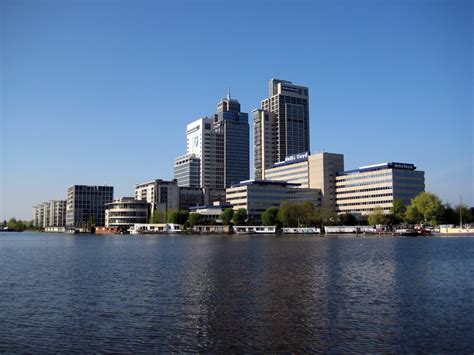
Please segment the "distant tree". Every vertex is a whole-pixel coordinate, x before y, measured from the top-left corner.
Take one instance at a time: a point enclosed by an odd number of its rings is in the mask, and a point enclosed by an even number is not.
[[[337,224],[339,222],[337,214],[331,209],[327,207],[318,207],[320,208],[315,208],[312,219],[312,223],[313,225],[323,227]]]
[[[405,205],[401,199],[394,199],[392,208],[390,209],[390,213],[393,215],[391,219],[393,223],[398,223],[404,220],[405,214],[407,209]]]
[[[236,225],[245,225],[246,221],[248,217],[246,209],[242,208],[240,208],[234,213],[233,218],[233,224]]]
[[[429,192],[421,193],[413,199],[410,206],[413,206],[419,213],[422,218],[420,222],[429,223],[432,225],[438,225],[442,219],[443,213],[443,206],[440,199],[434,194]]]
[[[155,209],[153,212],[151,220],[151,223],[155,224],[164,223],[166,222],[166,212],[163,211],[158,209]]]
[[[461,219],[461,215],[462,217],[462,223],[464,224],[473,222],[473,217],[469,208],[465,205],[458,205],[456,208],[456,213],[457,221],[454,223],[460,223]]]
[[[405,214],[404,220],[405,222],[414,224],[419,223],[423,221],[423,217],[419,210],[418,210],[416,206],[410,205],[409,205]]]
[[[442,223],[447,224],[454,224],[459,223],[459,219],[455,210],[451,207],[449,203],[445,204],[443,211],[442,222]]]
[[[185,224],[188,218],[189,214],[189,212],[184,210],[177,211],[173,210],[168,213],[167,220],[168,223],[179,224]]]
[[[225,209],[224,209],[220,216],[220,220],[221,219],[223,225],[229,225],[231,222],[234,215],[234,210],[231,208],[227,208]]]
[[[383,207],[375,207],[372,211],[368,216],[368,224],[372,226],[379,225],[387,224],[388,223],[388,219],[382,208]]]
[[[279,224],[278,215],[279,210],[275,207],[272,207],[267,209],[263,212],[262,217],[262,224],[266,226],[273,226]]]
[[[357,219],[353,214],[349,213],[343,213],[338,215],[338,220],[341,225],[348,226],[353,226],[358,224],[358,220]]]
[[[202,218],[202,215],[198,213],[190,213],[188,218],[188,222],[191,227],[194,227],[195,225],[199,225]]]
[[[11,218],[6,224],[6,226],[10,229],[18,231],[23,231],[27,229],[29,221],[25,221],[14,219],[16,218]]]
[[[306,201],[301,203],[297,203],[285,201],[281,205],[278,212],[277,217],[280,222],[285,226],[290,227],[304,226],[308,226],[312,225],[314,221],[314,217],[315,207],[311,201]]]
[[[87,221],[87,227],[95,227],[97,224],[97,217],[95,216],[90,216],[88,220]]]

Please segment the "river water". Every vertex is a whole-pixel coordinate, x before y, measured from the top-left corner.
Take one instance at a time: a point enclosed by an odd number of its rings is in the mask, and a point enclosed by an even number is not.
[[[328,237],[221,236],[100,236],[35,233],[0,233],[0,352],[162,352],[166,351],[217,352],[273,352],[277,351],[312,352],[453,352],[472,353],[474,349],[474,237],[393,238],[342,236]]]

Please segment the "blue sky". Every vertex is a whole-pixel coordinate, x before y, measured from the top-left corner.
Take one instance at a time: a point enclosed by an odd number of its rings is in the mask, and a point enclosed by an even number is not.
[[[178,1],[4,0],[0,2],[1,20],[1,175],[0,218],[32,218],[32,206],[48,199],[66,199],[66,188],[73,184],[107,184],[115,186],[115,197],[132,195],[134,184],[157,178],[171,179],[174,157],[185,153],[185,127],[188,122],[215,111],[217,103],[231,86],[233,98],[240,100],[243,111],[251,113],[267,95],[268,82],[273,76],[310,87],[311,149],[344,153],[346,169],[387,161],[411,162],[426,173],[427,190],[434,192],[444,200],[457,205],[461,194],[464,201],[473,205],[473,2],[460,0],[424,1]]]

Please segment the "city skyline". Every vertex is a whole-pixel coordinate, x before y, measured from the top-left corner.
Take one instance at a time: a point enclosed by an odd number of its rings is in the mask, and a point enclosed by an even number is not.
[[[253,26],[265,5],[246,3],[228,15],[240,20],[227,56],[214,59],[210,50],[231,33],[218,31],[214,26],[225,26],[228,20],[217,18],[213,26],[209,21],[224,5],[207,2],[202,8],[190,3],[122,3],[114,6],[104,3],[7,2],[0,4],[4,26],[2,38],[2,74],[1,179],[0,218],[31,219],[33,206],[41,201],[66,198],[67,187],[75,184],[115,186],[115,197],[133,196],[133,186],[142,181],[173,178],[173,160],[183,152],[186,124],[215,110],[215,103],[231,86],[233,96],[239,99],[243,113],[259,108],[269,80],[274,77],[309,87],[311,94],[309,107],[311,152],[322,150],[344,153],[346,169],[390,161],[411,161],[426,173],[426,189],[437,194],[444,200],[457,205],[461,194],[465,203],[473,206],[472,87],[472,44],[470,40],[469,2],[390,2],[369,6],[367,2],[360,5],[298,2],[298,9],[266,9],[275,17],[286,17],[301,25],[281,28],[269,19],[257,27]],[[287,49],[277,58],[266,51],[283,39]],[[112,147],[121,147],[120,156],[114,156]],[[253,173],[253,155],[250,151],[250,177]],[[294,43],[290,39],[297,34],[303,37]],[[268,39],[271,30],[279,35]]]

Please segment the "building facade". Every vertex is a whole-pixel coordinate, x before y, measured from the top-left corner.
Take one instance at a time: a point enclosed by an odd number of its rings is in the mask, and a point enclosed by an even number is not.
[[[307,153],[298,154],[287,157],[285,161],[277,163],[270,169],[265,169],[265,177],[270,180],[281,181],[285,181],[298,184],[303,188],[321,189],[321,206],[336,210],[336,177],[338,173],[344,171],[344,155],[335,153],[322,152],[310,155]]]
[[[175,177],[178,181],[178,186],[218,189],[224,189],[232,184],[249,178],[249,131],[248,114],[241,111],[240,103],[236,100],[231,98],[230,94],[218,103],[216,113],[199,119],[187,125],[187,155],[176,158],[175,165]],[[196,174],[199,174],[199,183],[196,184]],[[199,172],[197,167],[199,163]]]
[[[297,202],[311,201],[316,206],[320,206],[321,202],[321,191],[318,189],[300,188],[299,184],[294,184],[282,181],[258,180],[244,181],[231,187],[226,190],[226,199],[232,206],[235,210],[242,208],[246,209],[250,220],[251,219],[256,223],[261,223],[261,216],[264,211],[271,207],[279,207],[284,201]]]
[[[179,187],[187,187],[196,188],[200,187],[201,172],[201,159],[197,155],[193,154],[186,154],[186,155],[176,158],[174,165],[174,179],[176,179]]]
[[[34,218],[34,222],[33,220],[35,226],[44,228],[49,227],[61,227],[65,226],[66,220],[66,200],[50,200],[34,207],[35,211]]]
[[[187,147],[186,149],[187,155],[192,155],[200,160],[199,173],[200,175],[198,187],[210,187],[213,185],[212,176],[212,169],[215,158],[215,139],[212,128],[213,120],[208,117],[203,117],[188,124],[186,132],[186,143]]]
[[[167,181],[159,179],[158,179],[144,183],[135,185],[135,200],[145,201],[149,203],[151,208],[151,213],[156,210],[167,212],[170,210],[179,210],[179,188],[177,182],[177,180]]]
[[[276,123],[275,114],[261,109],[257,109],[253,111],[254,139],[254,166],[255,168],[254,175],[256,179],[265,179],[265,169],[271,168],[277,161],[276,150],[277,145],[276,132]]]
[[[336,185],[337,211],[343,213],[351,213],[357,215],[366,215],[373,211],[376,207],[381,207],[385,213],[389,213],[393,205],[394,198],[402,200],[405,205],[409,205],[412,199],[425,190],[425,177],[423,171],[418,171],[413,164],[399,163],[392,162],[361,167],[358,169],[339,173],[336,179]]]
[[[66,209],[66,226],[71,227],[105,226],[105,205],[113,200],[113,186],[96,186],[74,185],[68,188],[68,195]]]
[[[257,123],[254,122],[254,145],[256,148],[254,165],[255,167],[255,179],[263,179],[264,170],[277,162],[284,161],[286,157],[300,153],[309,152],[310,148],[309,113],[309,91],[307,87],[296,85],[289,81],[275,79],[271,79],[269,85],[269,97],[261,102],[261,110],[254,111],[254,119],[257,118]]]
[[[226,188],[241,181],[249,180],[249,132],[248,113],[241,112],[241,106],[238,100],[232,99],[229,92],[227,98],[223,99],[218,103],[217,112],[214,116],[213,130],[215,137],[215,156],[213,176],[214,175],[215,182],[214,188]]]
[[[147,201],[141,200],[137,200],[132,197],[125,197],[106,204],[105,217],[105,227],[116,227],[122,230],[126,230],[137,223],[148,223],[150,216],[150,205]]]

